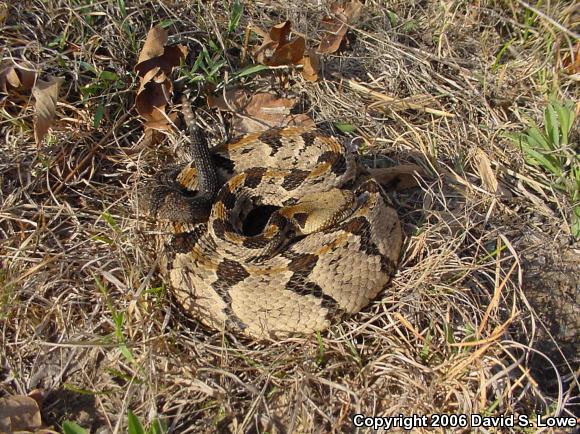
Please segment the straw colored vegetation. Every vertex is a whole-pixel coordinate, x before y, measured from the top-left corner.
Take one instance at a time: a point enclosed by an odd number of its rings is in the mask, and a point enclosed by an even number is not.
[[[0,3],[0,52],[4,72],[0,115],[0,399],[32,394],[38,400],[43,426],[61,430],[67,420],[94,432],[123,432],[140,424],[157,432],[277,432],[300,433],[353,432],[352,416],[358,413],[381,416],[444,413],[453,414],[570,416],[579,414],[579,218],[578,104],[580,16],[573,2],[473,1],[366,1],[360,11],[341,11],[324,1],[211,1],[45,0]],[[416,166],[403,189],[390,189],[407,237],[400,267],[391,287],[365,310],[318,335],[261,343],[208,329],[180,313],[156,268],[155,226],[135,212],[135,190],[159,168],[176,160],[188,139],[173,127],[151,135],[134,106],[141,78],[133,71],[150,27],[160,23],[169,33],[168,45],[178,43],[189,49],[182,66],[166,77],[177,98],[182,89],[199,89],[197,117],[213,144],[223,140],[245,125],[219,102],[234,86],[250,100],[260,93],[272,93],[281,119],[313,122],[356,144],[370,167]],[[325,53],[262,68],[251,65],[268,62],[256,49],[273,26],[290,19],[292,34],[303,37],[306,49]],[[536,432],[533,427],[499,430]],[[269,50],[282,49],[274,39]]]

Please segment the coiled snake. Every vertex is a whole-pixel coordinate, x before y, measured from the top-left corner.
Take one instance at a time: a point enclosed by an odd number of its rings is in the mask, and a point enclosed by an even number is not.
[[[284,128],[249,134],[209,149],[202,134],[195,126],[190,106],[184,103],[184,113],[192,135],[192,163],[160,172],[140,193],[140,207],[158,220],[171,222],[171,232],[161,267],[168,277],[176,300],[189,315],[214,328],[226,328],[259,338],[311,333],[326,329],[334,318],[361,310],[386,287],[395,272],[402,242],[402,235],[396,211],[388,203],[381,188],[358,161],[337,139],[312,128]]]

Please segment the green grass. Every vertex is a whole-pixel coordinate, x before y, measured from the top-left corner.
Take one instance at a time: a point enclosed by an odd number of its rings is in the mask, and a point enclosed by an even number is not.
[[[128,434],[163,434],[167,432],[167,426],[158,419],[154,419],[149,427],[150,428],[145,429],[142,423],[138,417],[130,410],[128,410]]]
[[[260,64],[249,64],[236,71],[228,71],[230,76],[227,82],[225,80],[225,72],[229,65],[225,53],[218,44],[209,39],[207,46],[203,45],[193,65],[189,68],[182,66],[179,72],[179,77],[185,77],[188,86],[192,86],[197,83],[203,82],[208,83],[214,86],[216,91],[245,77],[250,77],[260,72],[271,69],[268,66]]]
[[[158,419],[153,420],[148,428],[146,428],[139,418],[130,410],[127,411],[127,430],[128,434],[164,434],[168,432],[166,424]],[[63,434],[89,434],[88,430],[71,421],[66,421],[62,423]]]
[[[113,319],[114,327],[114,335],[118,345],[118,349],[128,362],[137,368],[141,373],[141,369],[131,351],[127,346],[124,331],[125,313],[117,310],[114,305],[103,282],[98,277],[94,276],[95,284],[105,298]]]
[[[565,194],[572,204],[572,215],[570,225],[571,233],[576,239],[580,239],[580,157],[578,153],[578,143],[570,140],[570,135],[575,119],[574,103],[570,101],[559,101],[552,99],[544,110],[544,129],[537,125],[534,120],[528,118],[528,126],[523,132],[511,133],[506,133],[506,136],[519,146],[524,154],[526,163],[539,168],[548,175],[550,187]]]
[[[64,434],[87,434],[89,431],[83,428],[79,425],[74,422],[70,421],[64,421],[62,425],[62,429]]]

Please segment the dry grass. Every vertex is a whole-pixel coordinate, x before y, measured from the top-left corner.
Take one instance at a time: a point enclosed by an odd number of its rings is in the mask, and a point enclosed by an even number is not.
[[[418,188],[392,194],[408,237],[402,265],[390,291],[364,311],[320,336],[260,344],[206,329],[183,316],[173,304],[156,271],[151,229],[137,219],[130,203],[137,184],[164,161],[172,159],[173,147],[185,144],[174,136],[155,149],[139,146],[143,129],[131,106],[137,85],[132,69],[150,24],[172,19],[168,29],[176,41],[213,39],[230,47],[242,40],[243,28],[250,20],[265,28],[289,18],[297,30],[315,42],[319,21],[327,9],[316,2],[258,2],[247,5],[236,35],[227,35],[230,2],[127,2],[125,15],[119,1],[48,0],[9,5],[6,23],[0,25],[0,55],[5,59],[26,59],[44,75],[65,76],[54,128],[46,145],[37,150],[31,130],[32,108],[26,101],[8,98],[0,112],[0,395],[27,394],[38,387],[44,390],[44,422],[57,426],[70,419],[95,432],[125,432],[129,408],[147,424],[159,417],[175,432],[354,432],[351,416],[449,413],[579,415],[578,350],[579,260],[567,226],[573,204],[552,188],[546,174],[525,164],[520,150],[499,134],[503,131],[523,129],[526,115],[539,121],[549,94],[571,99],[578,98],[578,76],[565,75],[561,61],[572,49],[579,19],[572,2],[548,2],[528,25],[522,2],[481,0],[466,8],[462,1],[416,2],[367,0],[361,23],[351,32],[348,48],[324,62],[324,80],[312,85],[294,76],[286,90],[268,75],[250,78],[246,85],[299,94],[307,111],[318,123],[347,122],[359,127],[361,151],[377,164],[416,163],[426,170]],[[381,94],[454,114],[440,116],[378,100],[348,85],[349,79]],[[212,127],[208,133],[216,142],[225,136],[219,114],[206,110],[199,116]],[[119,75],[116,82],[101,81],[82,62]],[[96,128],[92,124],[99,103],[106,107],[104,118]],[[226,70],[235,70],[238,56],[232,49]],[[87,84],[98,89],[83,102]],[[500,187],[491,193],[495,178]]]

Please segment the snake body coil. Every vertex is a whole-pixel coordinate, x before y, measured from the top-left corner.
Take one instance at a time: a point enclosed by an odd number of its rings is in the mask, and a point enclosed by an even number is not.
[[[366,172],[352,153],[348,152],[337,139],[312,128],[285,128],[250,134],[213,148],[204,156],[181,168],[161,172],[145,189],[140,199],[145,209],[158,219],[172,222],[171,236],[165,247],[166,255],[162,267],[169,278],[173,293],[185,311],[213,328],[226,327],[254,337],[280,337],[296,333],[310,333],[327,328],[333,319],[362,309],[387,286],[396,269],[402,241],[401,229],[396,212],[388,203],[380,186]],[[199,175],[209,166],[215,175]]]

